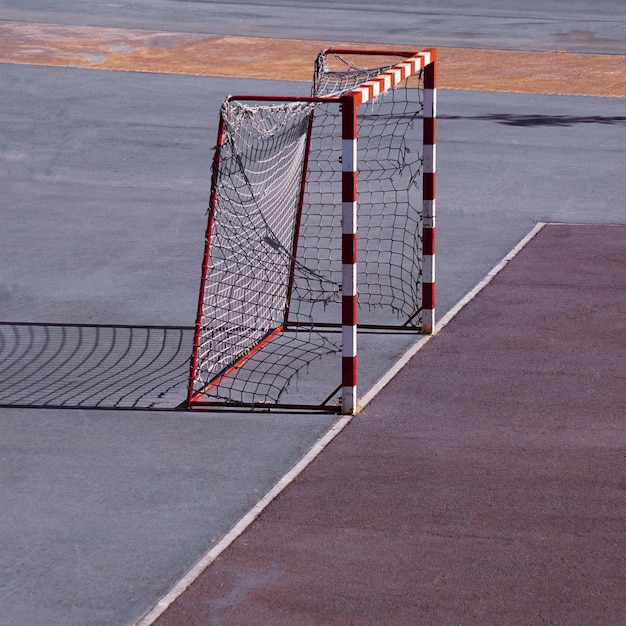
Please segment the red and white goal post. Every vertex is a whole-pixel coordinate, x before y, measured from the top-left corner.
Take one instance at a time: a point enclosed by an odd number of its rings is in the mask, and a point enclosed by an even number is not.
[[[357,341],[359,328],[369,332],[408,331],[430,334],[435,328],[436,53],[433,49],[419,52],[328,49],[317,57],[311,96],[230,96],[222,106],[215,154],[187,403],[187,407],[218,407],[315,410],[353,414],[358,410],[357,379]],[[313,387],[292,380],[304,369],[315,372]],[[309,397],[318,391],[321,396],[310,402]]]

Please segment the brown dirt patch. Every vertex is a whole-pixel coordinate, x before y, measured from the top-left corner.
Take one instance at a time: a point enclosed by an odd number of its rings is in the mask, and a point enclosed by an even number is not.
[[[197,34],[0,21],[0,62],[7,63],[160,73],[310,81],[313,61],[319,50],[334,45],[349,47],[394,49],[387,45],[242,37],[225,37]],[[626,56],[573,54],[564,52],[529,52],[444,48],[438,48],[438,86],[445,89],[521,92],[527,93],[626,97]]]

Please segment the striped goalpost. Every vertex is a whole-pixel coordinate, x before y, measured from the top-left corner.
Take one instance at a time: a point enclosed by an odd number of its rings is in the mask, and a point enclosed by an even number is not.
[[[432,49],[418,52],[327,49],[318,58],[310,97],[231,96],[222,107],[215,157],[187,400],[187,408],[225,407],[314,409],[351,415],[358,411],[357,372],[357,343],[359,327],[374,332],[397,330],[433,334],[435,323],[436,52]],[[339,360],[340,382],[318,400],[307,401],[292,392],[292,381],[301,371]],[[364,66],[354,61],[364,58],[371,64]],[[340,65],[332,68],[329,59]]]
[[[422,332],[426,334],[434,333],[435,319],[435,190],[436,168],[436,121],[435,50],[431,50],[411,55],[406,61],[396,65],[362,84],[342,97],[342,190],[342,218],[343,224],[342,239],[343,261],[342,322],[342,413],[353,414],[358,408],[357,383],[357,238],[358,166],[357,162],[358,146],[358,107],[423,70],[424,74],[423,147],[423,218],[422,311]],[[334,54],[343,54],[349,51],[335,49]]]

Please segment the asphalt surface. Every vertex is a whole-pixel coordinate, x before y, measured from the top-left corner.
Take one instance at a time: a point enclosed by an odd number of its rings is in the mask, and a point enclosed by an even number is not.
[[[0,322],[52,322],[63,325],[188,327],[193,321],[217,111],[225,94],[239,92],[302,93],[304,84],[0,64],[0,98]],[[0,624],[126,624],[137,620],[286,473],[333,423],[333,418],[319,415],[183,414],[164,412],[1,408],[0,417]],[[626,132],[622,99],[456,91],[441,91],[438,149],[438,300],[440,316],[451,309],[539,220],[600,224],[625,223],[623,160]],[[376,5],[322,4],[275,4],[176,2],[70,3],[0,2],[0,20],[280,37],[415,44],[417,26],[432,33],[418,44],[624,53],[624,8],[621,2],[568,3],[568,8],[546,2],[505,12],[489,2],[465,14],[457,3],[414,9],[406,20],[406,6],[390,4],[384,13]],[[399,343],[383,353],[375,343],[362,373],[362,389],[371,386],[407,347]]]
[[[62,2],[52,4],[34,0],[0,0],[0,19],[63,24],[88,25],[277,38],[385,43],[401,43],[419,47],[434,46],[528,50],[567,50],[571,52],[624,54],[624,24],[626,8],[620,0],[601,0],[590,3],[585,0],[572,0],[565,4],[559,0],[534,0],[518,3],[485,0],[475,3],[453,0],[426,3],[395,0],[382,4],[372,0],[358,1],[273,0],[269,2],[250,2],[246,0],[219,2],[176,0],[126,0],[113,2],[97,0],[88,3]]]

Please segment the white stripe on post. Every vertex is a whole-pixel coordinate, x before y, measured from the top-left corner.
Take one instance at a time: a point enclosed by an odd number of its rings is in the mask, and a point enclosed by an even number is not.
[[[424,117],[435,118],[437,117],[436,94],[436,88],[424,88]]]

